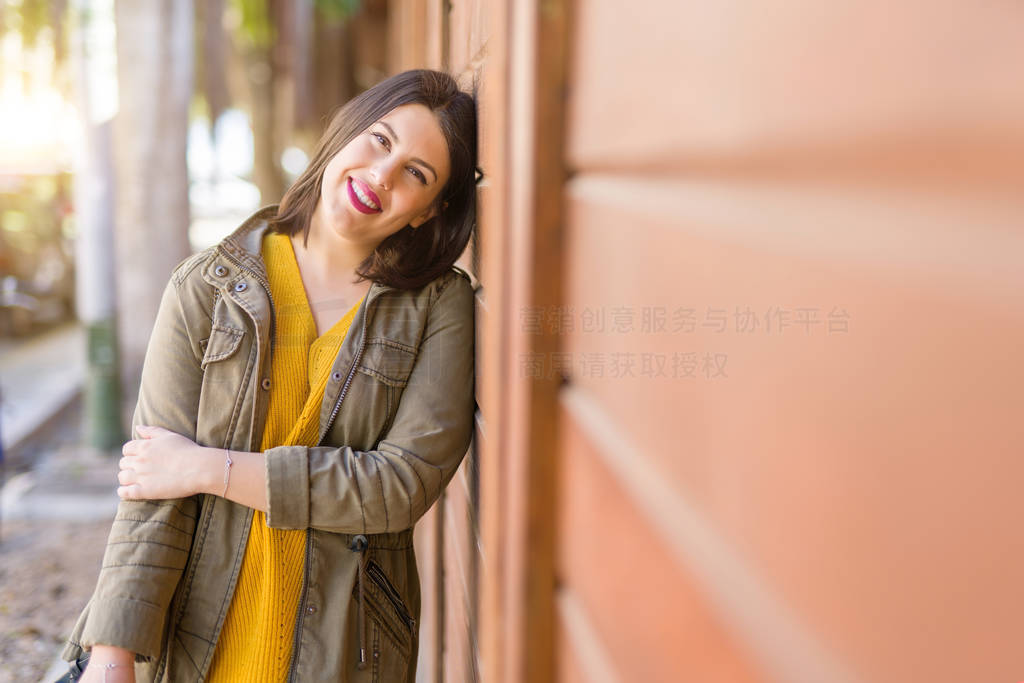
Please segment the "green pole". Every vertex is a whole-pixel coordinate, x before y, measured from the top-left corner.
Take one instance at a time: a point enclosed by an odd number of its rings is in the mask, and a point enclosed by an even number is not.
[[[120,407],[121,395],[118,365],[116,318],[112,317],[87,324],[87,355],[88,361],[84,402],[84,415],[87,444],[102,451],[118,448],[125,441],[121,420]]]

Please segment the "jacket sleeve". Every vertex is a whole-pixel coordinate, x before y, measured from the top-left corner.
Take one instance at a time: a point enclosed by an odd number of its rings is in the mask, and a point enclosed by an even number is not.
[[[198,513],[199,495],[182,499],[120,502],[110,532],[97,584],[86,611],[79,620],[77,644],[85,649],[99,643],[123,647],[147,658],[159,656],[168,606],[188,558]],[[157,425],[195,439],[199,396],[202,380],[198,340],[192,338],[186,324],[179,288],[181,265],[164,290],[144,361],[138,402],[132,420],[132,435],[139,424]]]
[[[411,528],[435,501],[460,464],[472,438],[474,414],[474,362],[475,358],[474,291],[467,277],[459,275],[442,288],[430,310],[420,348],[391,426],[374,450],[357,451],[350,447],[327,447],[281,446],[265,451],[267,479],[267,526],[292,529],[313,528],[342,533],[383,533]]]

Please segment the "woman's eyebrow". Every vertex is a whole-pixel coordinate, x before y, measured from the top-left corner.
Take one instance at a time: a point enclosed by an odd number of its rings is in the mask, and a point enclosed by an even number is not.
[[[419,158],[413,158],[410,160],[423,166],[431,172],[434,176],[434,182],[438,178],[436,170],[427,162]],[[396,143],[400,143],[400,140],[392,127],[385,121],[382,120],[378,122],[386,128],[389,133]]]

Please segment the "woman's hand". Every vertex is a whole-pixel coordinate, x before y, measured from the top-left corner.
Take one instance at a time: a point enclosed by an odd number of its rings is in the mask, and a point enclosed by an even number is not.
[[[136,430],[141,438],[124,443],[118,479],[121,486],[116,490],[119,497],[126,500],[182,498],[209,490],[211,477],[218,465],[205,449],[183,436],[160,427],[139,425]]]

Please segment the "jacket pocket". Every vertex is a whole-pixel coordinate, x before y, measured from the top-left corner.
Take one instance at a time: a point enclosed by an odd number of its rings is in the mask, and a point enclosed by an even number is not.
[[[358,367],[359,371],[393,387],[404,387],[407,383],[414,364],[416,360],[416,349],[400,342],[385,338],[374,338],[367,341]]]
[[[416,625],[400,592],[388,578],[379,564],[370,558],[365,566],[366,580],[364,587],[364,604],[366,609],[367,631],[372,637],[369,654],[372,663],[373,681],[395,681],[404,680],[414,652],[414,640],[416,636]],[[358,601],[358,583],[353,590],[353,600]]]
[[[415,621],[411,616],[403,598],[396,588],[389,580],[381,567],[372,560],[368,560],[366,568],[367,576],[379,587],[388,603],[390,604],[399,620],[402,627],[408,629],[411,633],[415,631]]]
[[[204,355],[200,366],[204,369],[209,363],[216,362],[229,358],[236,352],[244,335],[244,331],[239,329],[218,323],[213,323],[210,336],[207,340],[200,341],[200,345],[204,348]]]

